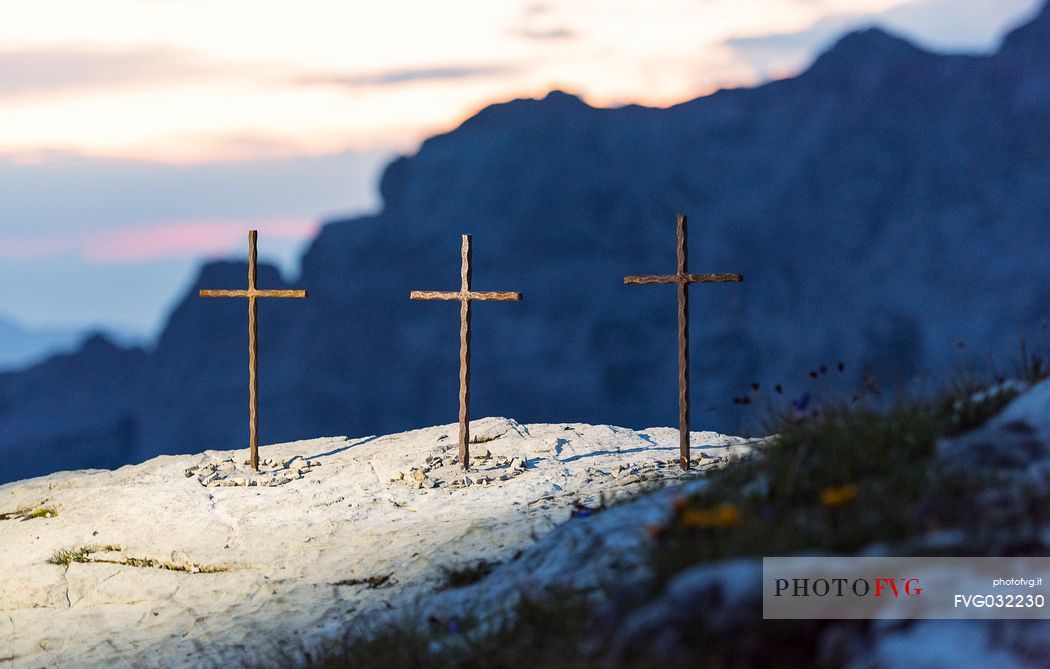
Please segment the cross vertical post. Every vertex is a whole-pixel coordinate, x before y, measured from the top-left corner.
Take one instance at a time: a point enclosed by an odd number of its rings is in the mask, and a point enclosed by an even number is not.
[[[258,315],[257,298],[307,298],[307,290],[258,290],[257,285],[257,230],[250,230],[248,234],[248,261],[247,290],[200,290],[199,296],[209,298],[219,298],[235,297],[248,299],[248,337],[249,371],[248,385],[249,389],[249,462],[252,469],[258,472]]]
[[[469,423],[470,375],[471,301],[467,299],[460,299],[460,346],[459,395],[459,455],[464,470],[469,466]],[[462,238],[461,251],[461,293],[465,295],[470,292],[472,255],[471,246],[471,236],[464,234]]]
[[[256,298],[252,293],[257,289],[257,231],[251,230],[249,234],[248,273],[248,318],[249,340],[248,350],[249,354],[249,426],[250,466],[253,470],[258,471],[258,350],[257,303]]]
[[[683,469],[689,469],[690,438],[689,387],[688,362],[688,284],[683,281],[677,281],[678,322],[679,404],[679,419],[680,463]],[[685,215],[679,214],[677,218],[677,276],[682,277],[687,274],[687,220]]]
[[[459,432],[458,444],[461,467],[465,470],[469,468],[469,418],[470,380],[471,302],[476,300],[485,301],[520,301],[523,294],[516,292],[479,292],[471,290],[472,258],[471,236],[463,233],[461,247],[461,286],[459,292],[425,291],[411,291],[410,300],[435,300],[460,301],[460,307]]]
[[[680,214],[677,217],[677,272],[673,275],[624,276],[624,283],[638,285],[675,284],[677,288],[679,387],[679,426],[680,464],[683,469],[690,469],[690,429],[688,361],[689,355],[688,346],[689,342],[688,329],[688,285],[694,283],[708,283],[739,282],[743,281],[743,276],[738,274],[688,274],[687,223],[687,216]]]

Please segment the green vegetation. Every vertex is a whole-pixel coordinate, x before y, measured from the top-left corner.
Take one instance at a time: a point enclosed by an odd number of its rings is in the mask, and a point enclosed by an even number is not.
[[[578,646],[586,631],[588,608],[578,596],[558,592],[538,600],[522,596],[514,610],[513,620],[488,629],[481,630],[475,617],[465,616],[443,621],[430,620],[428,629],[419,629],[408,620],[365,639],[336,643],[321,652],[319,658],[309,659],[301,665],[309,669],[387,669],[391,667],[426,667],[430,669],[466,669],[478,667],[489,669],[512,669],[516,667],[574,669],[594,666],[593,661],[581,655]],[[280,665],[290,666],[298,664],[286,656]]]
[[[0,521],[9,520],[19,520],[23,521],[41,518],[52,518],[58,515],[57,509],[53,506],[42,506],[38,507],[24,507],[12,512],[4,513],[0,514]]]
[[[362,578],[354,578],[342,580],[332,584],[338,586],[353,586],[364,585],[371,589],[379,588],[393,583],[391,573]]]
[[[139,558],[123,555],[123,547],[116,545],[99,545],[57,550],[48,558],[47,563],[55,565],[67,566],[73,563],[83,563],[110,564],[140,568],[151,568],[190,573],[217,573],[229,571],[229,567],[212,565],[188,564],[178,564],[150,558]],[[96,557],[96,555],[106,553],[121,553],[120,558]]]
[[[47,561],[50,564],[67,566],[74,562],[81,563],[89,562],[90,551],[84,547],[76,549],[64,549],[56,550]]]
[[[26,512],[23,516],[22,520],[28,520],[38,518],[51,518],[57,516],[57,510],[53,507],[41,507]]]
[[[965,529],[971,541],[967,547],[956,547],[952,553],[992,554],[1010,547],[989,544],[993,531],[977,536],[1003,520],[972,504],[980,491],[1002,482],[987,471],[960,472],[936,466],[937,441],[983,426],[1019,394],[1015,388],[1001,384],[987,388],[960,383],[934,400],[900,401],[887,410],[875,410],[857,402],[816,409],[805,416],[778,416],[770,431],[778,436],[746,460],[711,474],[702,492],[679,500],[671,523],[653,530],[658,540],[651,557],[663,581],[692,564],[731,557],[773,555],[816,550],[846,555],[872,543],[916,540],[944,528]],[[1045,493],[1029,490],[1019,506],[1032,508],[998,530],[1022,527],[1038,520],[1040,505],[1046,509]]]
[[[476,563],[450,569],[448,568],[443,569],[443,586],[439,589],[452,589],[464,587],[480,581],[490,573],[495,565],[485,560],[481,560]]]

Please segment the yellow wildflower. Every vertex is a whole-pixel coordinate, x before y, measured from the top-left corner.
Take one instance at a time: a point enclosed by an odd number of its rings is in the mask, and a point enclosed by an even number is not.
[[[716,507],[705,509],[689,509],[682,511],[678,519],[681,526],[688,528],[719,528],[735,526],[741,522],[741,513],[736,506],[729,504],[723,504]]]
[[[858,487],[854,484],[848,484],[835,488],[827,488],[822,491],[820,497],[821,502],[824,506],[831,507],[838,507],[851,501],[858,495]]]

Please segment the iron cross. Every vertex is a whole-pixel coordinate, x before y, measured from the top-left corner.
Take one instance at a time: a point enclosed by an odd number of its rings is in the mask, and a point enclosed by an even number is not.
[[[249,370],[249,421],[250,465],[253,470],[258,471],[258,371],[257,298],[307,298],[307,290],[257,290],[257,230],[250,230],[248,234],[248,290],[203,290],[199,292],[200,297],[240,297],[248,299]]]
[[[624,283],[644,285],[651,284],[677,284],[678,325],[679,399],[680,463],[682,469],[688,469],[690,465],[689,379],[688,372],[688,285],[694,283],[739,282],[743,281],[743,276],[738,274],[689,274],[687,267],[687,219],[685,215],[678,214],[677,219],[677,272],[673,275],[624,276]]]
[[[470,335],[471,311],[471,301],[520,301],[523,294],[516,292],[476,292],[471,290],[471,236],[464,233],[462,237],[461,256],[461,289],[457,292],[423,291],[411,291],[410,300],[439,300],[460,301],[460,307],[459,432],[459,455],[462,468],[467,470],[469,462]]]

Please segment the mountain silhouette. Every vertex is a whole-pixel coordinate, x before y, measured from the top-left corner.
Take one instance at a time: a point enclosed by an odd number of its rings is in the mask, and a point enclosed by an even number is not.
[[[666,109],[632,106],[599,110],[564,92],[489,106],[454,130],[426,140],[415,155],[394,160],[381,177],[382,212],[326,225],[302,257],[301,276],[288,283],[271,267],[260,268],[259,286],[308,288],[307,301],[264,300],[260,306],[261,441],[266,443],[325,435],[386,433],[456,420],[458,312],[452,304],[410,302],[409,290],[458,288],[459,233],[474,234],[475,289],[522,291],[523,303],[478,303],[474,312],[472,414],[511,416],[522,422],[577,421],[643,427],[676,423],[675,294],[669,286],[623,286],[623,275],[674,272],[674,214],[690,215],[691,272],[742,272],[745,283],[692,287],[694,427],[746,432],[773,385],[782,384],[788,398],[815,390],[809,372],[827,364],[816,389],[846,388],[871,373],[883,388],[988,368],[988,354],[1015,351],[1019,337],[1040,338],[1050,311],[1050,59],[1045,58],[1050,12],[1046,8],[1029,23],[1008,34],[997,53],[985,56],[937,55],[876,28],[847,35],[798,76],[749,89],[726,90]],[[200,300],[197,289],[241,287],[246,273],[242,262],[207,263],[150,351],[124,349],[100,340],[25,371],[0,375],[0,481],[72,467],[113,466],[162,454],[246,445],[246,307],[241,300]],[[753,382],[761,388],[754,405],[733,404],[734,396],[751,394]]]

